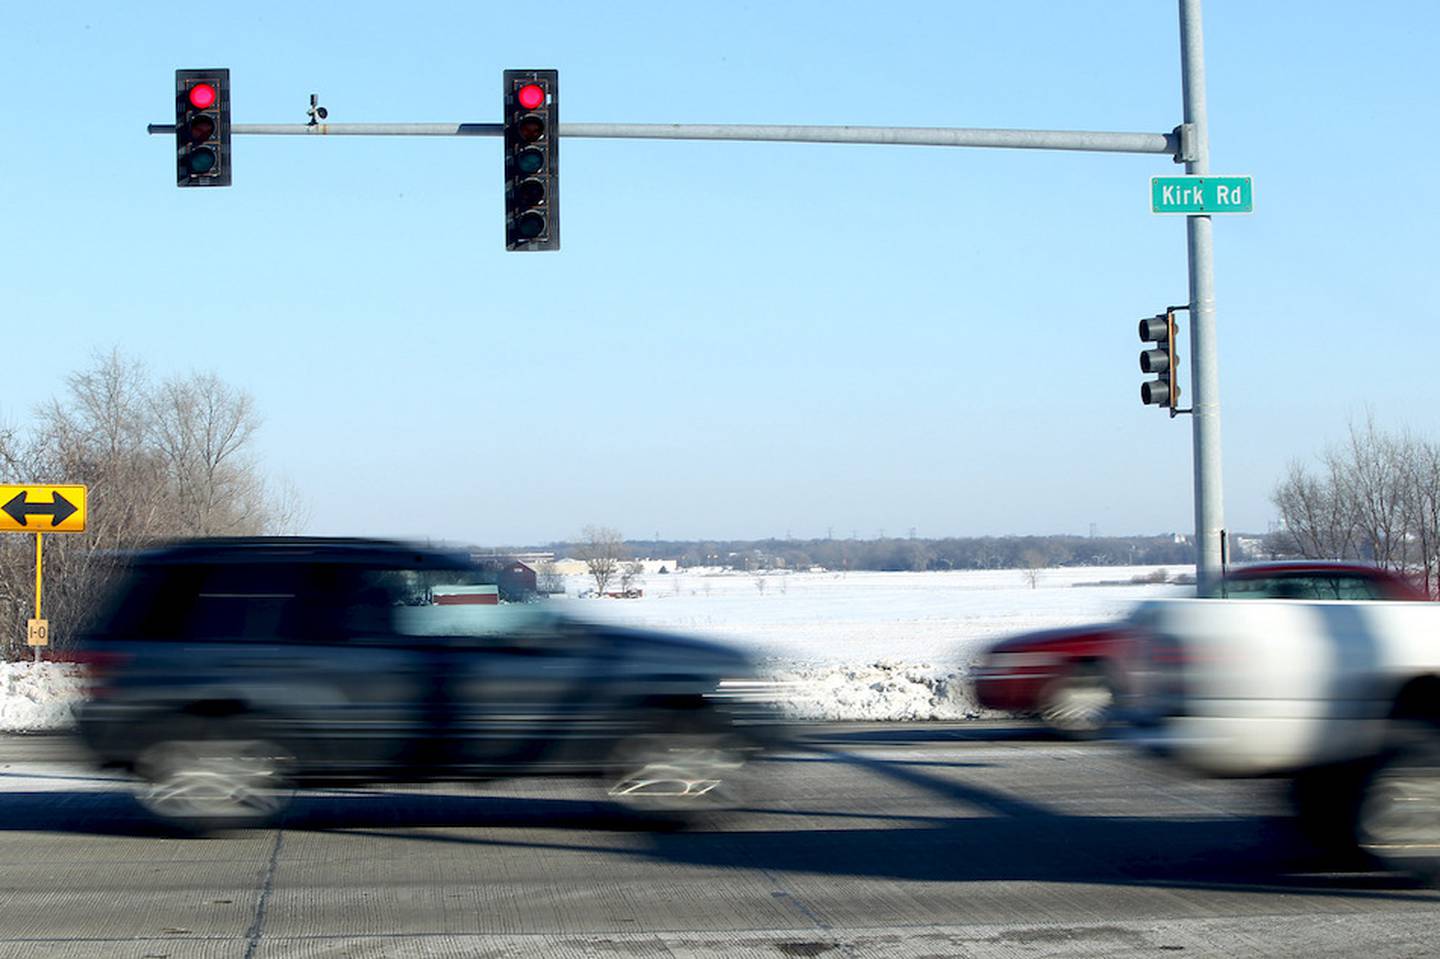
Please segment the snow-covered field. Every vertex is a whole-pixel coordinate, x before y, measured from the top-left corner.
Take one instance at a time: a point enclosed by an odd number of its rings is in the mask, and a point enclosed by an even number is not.
[[[741,573],[697,570],[644,577],[642,599],[580,599],[577,595],[593,584],[580,576],[569,579],[567,596],[551,599],[560,609],[591,620],[651,628],[722,640],[742,647],[761,660],[766,675],[783,682],[783,702],[797,718],[847,720],[956,719],[980,716],[965,679],[969,665],[991,641],[1017,632],[1120,618],[1140,599],[1186,594],[1190,587],[1134,581],[1159,572],[1155,567],[1042,569],[1032,589],[1024,571]],[[72,672],[56,664],[0,664],[0,731],[51,729],[66,723],[80,685]],[[1192,568],[1164,567],[1172,579]]]
[[[1135,582],[1164,572],[1170,579],[1193,574],[1193,567],[1062,567],[1039,571],[1032,589],[1025,571],[741,573],[702,570],[644,577],[642,599],[577,599],[593,582],[581,576],[568,579],[566,608],[589,619],[685,633],[730,642],[756,655],[767,675],[784,683],[783,702],[796,718],[842,720],[907,720],[976,718],[981,715],[966,678],[969,666],[992,641],[1020,632],[1122,618],[1138,600],[1193,593],[1193,587]]]

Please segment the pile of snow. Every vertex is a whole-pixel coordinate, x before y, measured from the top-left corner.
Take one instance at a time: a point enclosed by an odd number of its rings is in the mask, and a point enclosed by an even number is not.
[[[35,732],[66,727],[72,723],[72,707],[82,696],[82,677],[74,665],[46,662],[0,663],[0,730],[11,732]]]
[[[788,717],[799,720],[830,721],[908,721],[973,719],[989,714],[976,703],[964,670],[884,660],[860,665],[811,664],[768,661],[762,664],[762,675],[776,683],[778,702]]]
[[[692,570],[644,577],[642,599],[578,599],[588,581],[571,576],[566,596],[551,599],[556,608],[585,619],[716,639],[742,648],[761,661],[765,676],[780,683],[782,707],[795,718],[836,721],[962,719],[982,716],[966,679],[970,665],[987,646],[1003,636],[1028,631],[1123,618],[1138,600],[1193,593],[1193,588],[1155,581],[1162,570],[1172,580],[1191,569],[1142,567],[1043,569],[1033,587],[1024,571],[742,573]],[[62,727],[71,723],[71,706],[82,693],[74,666],[50,663],[0,663],[0,731],[35,731]],[[525,611],[520,608],[475,606],[503,615]]]

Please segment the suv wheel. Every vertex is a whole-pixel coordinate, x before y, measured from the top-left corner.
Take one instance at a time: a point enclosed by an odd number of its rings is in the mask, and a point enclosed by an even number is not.
[[[140,780],[135,797],[145,809],[163,821],[191,832],[264,826],[281,816],[294,795],[288,778],[295,759],[286,750],[243,729],[220,726],[212,729],[181,730],[178,737],[155,742],[141,753],[135,767]]]
[[[738,804],[740,799],[740,779],[746,757],[729,736],[722,733],[695,731],[677,731],[635,735],[621,740],[613,750],[606,765],[607,794],[610,801],[627,812],[671,818],[721,810]]]
[[[1110,721],[1116,702],[1114,689],[1104,669],[1097,664],[1079,664],[1057,679],[1046,689],[1040,704],[1039,714],[1043,722],[1058,733],[1071,738],[1089,738],[1098,735]]]

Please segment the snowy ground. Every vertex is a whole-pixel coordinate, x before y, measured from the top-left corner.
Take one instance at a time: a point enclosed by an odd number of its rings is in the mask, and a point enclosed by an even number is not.
[[[702,570],[644,577],[642,599],[579,599],[578,594],[594,584],[581,576],[569,579],[567,596],[551,599],[560,609],[591,620],[645,627],[723,640],[744,648],[761,660],[766,674],[785,683],[782,700],[796,718],[847,720],[954,719],[979,716],[965,678],[969,665],[993,640],[1017,632],[1120,618],[1140,599],[1186,594],[1190,587],[1135,582],[1158,572],[1156,567],[1086,568],[1040,570],[1035,589],[1020,570],[907,573],[769,573],[761,575]],[[80,688],[73,670],[56,664],[0,663],[0,731],[30,731],[63,726]],[[1176,567],[1162,568],[1173,578],[1192,569]]]

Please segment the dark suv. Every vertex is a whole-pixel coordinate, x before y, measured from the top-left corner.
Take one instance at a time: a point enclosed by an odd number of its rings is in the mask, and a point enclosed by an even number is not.
[[[130,770],[138,777],[140,802],[165,820],[191,828],[262,824],[281,813],[295,786],[479,778],[521,773],[603,774],[610,799],[626,805],[671,811],[711,805],[727,795],[746,756],[770,736],[767,718],[753,701],[752,667],[739,653],[716,644],[579,622],[551,612],[545,603],[493,604],[493,572],[477,568],[463,555],[380,540],[258,539],[191,541],[131,558],[111,596],[80,639],[77,657],[91,668],[91,692],[77,712],[80,739],[104,765]]]

